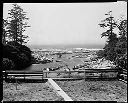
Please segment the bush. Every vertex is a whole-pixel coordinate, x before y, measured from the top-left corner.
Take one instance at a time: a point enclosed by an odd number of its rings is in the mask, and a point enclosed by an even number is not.
[[[3,57],[6,58],[7,58],[13,61],[15,65],[15,68],[19,70],[19,69],[23,69],[31,65],[31,50],[27,47],[23,45],[18,44],[20,43],[12,42],[8,42],[5,46],[3,43]]]
[[[5,70],[14,70],[15,69],[15,65],[13,61],[7,58],[3,58],[2,63],[2,69]]]
[[[104,50],[100,50],[95,54],[97,54],[97,58],[100,59],[106,56],[104,52]]]

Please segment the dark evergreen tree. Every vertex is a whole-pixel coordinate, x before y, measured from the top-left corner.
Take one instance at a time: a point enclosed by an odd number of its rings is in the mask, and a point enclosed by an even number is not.
[[[5,19],[3,19],[3,25],[2,23],[3,28],[2,26],[3,30],[2,39],[2,43],[6,44],[7,43],[8,31],[7,32],[8,21]]]
[[[105,37],[103,36],[107,37],[107,42],[104,48],[104,57],[108,60],[113,61],[117,58],[116,57],[115,47],[118,40],[117,36],[114,32],[114,29],[118,27],[117,26],[115,19],[114,21],[114,18],[111,13],[112,13],[112,11],[108,12],[107,14],[104,14],[108,16],[104,21],[103,19],[101,24],[99,24],[101,28],[102,27],[106,29],[108,29],[100,35],[102,36],[100,37]]]
[[[117,38],[119,39],[117,44],[116,45],[115,49],[117,54],[117,56],[116,61],[115,61],[118,66],[118,68],[125,69],[127,69],[127,20],[123,20],[119,23],[118,27],[120,31],[119,34],[120,36]]]
[[[112,12],[110,12],[107,14],[106,15],[110,16],[104,20],[102,24],[98,24],[102,27],[105,28],[107,28],[107,32],[106,30],[103,34],[102,32],[102,37],[105,36],[106,36],[108,40],[104,48],[104,51],[96,53],[100,56],[104,57],[109,60],[114,62],[116,66],[116,68],[117,68],[121,71],[118,73],[118,77],[121,78],[120,75],[123,71],[123,69],[126,69],[127,71],[127,20],[124,20],[120,19],[119,23],[113,19],[115,18],[111,16],[113,15],[109,14]],[[117,33],[116,35],[113,31],[115,27],[116,28],[119,30],[119,34],[118,34],[119,36],[117,37]],[[102,55],[99,54],[102,53]]]
[[[11,15],[6,19],[8,20],[3,19],[3,31],[2,38],[3,44],[2,42],[3,48],[3,58],[7,58],[5,59],[3,59],[2,65],[5,70],[8,69],[9,71],[9,69],[13,70],[15,69],[19,70],[20,69],[24,69],[29,66],[31,65],[31,52],[30,48],[29,48],[23,44],[26,43],[26,38],[27,40],[28,36],[23,34],[24,30],[25,32],[26,27],[30,27],[28,26],[27,25],[26,19],[27,20],[29,19],[27,18],[26,18],[26,14],[20,6],[16,4],[13,4],[13,8],[11,10],[10,9],[8,14]]]
[[[26,17],[26,12],[24,12],[22,8],[18,5],[17,4],[13,4],[13,7],[11,10],[10,9],[8,14],[11,16],[8,17],[9,23],[9,27],[8,27],[11,41],[14,41],[20,43],[20,44],[27,43],[25,40],[29,37],[28,36],[24,34],[23,36],[23,32],[25,31],[26,27],[31,27],[29,26],[28,26],[26,20],[30,19]]]

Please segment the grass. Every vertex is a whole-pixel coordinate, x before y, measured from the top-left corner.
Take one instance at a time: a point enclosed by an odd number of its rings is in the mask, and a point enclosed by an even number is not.
[[[124,83],[117,81],[91,81],[78,80],[74,81],[56,81],[59,86],[75,101],[119,101],[126,102],[127,100],[127,85],[124,84]],[[18,84],[18,90],[16,90],[15,85],[15,83],[8,83],[4,82],[3,85],[3,101],[64,101],[62,97],[58,96],[51,86],[47,82],[45,83],[24,83]],[[59,59],[57,58],[55,58],[54,62],[50,63],[44,64],[33,65],[26,69],[27,70],[33,70],[37,71],[42,70],[45,68],[53,67],[64,66],[66,63],[71,69],[74,65],[75,66],[78,64],[83,64],[83,61],[87,59],[85,58],[79,58],[71,57],[76,54],[72,54],[68,55],[68,54],[61,57],[63,58],[59,58],[63,62],[55,62],[56,59]],[[68,77],[68,74],[64,74],[57,76],[57,74],[50,73],[48,76],[53,77]],[[75,73],[73,73],[72,72],[71,77],[80,77],[85,75],[83,73],[79,74]],[[60,70],[64,70],[62,67]],[[90,61],[89,64],[91,64],[92,65]],[[114,75],[116,74],[111,74]]]
[[[112,101],[123,102],[127,102],[127,84],[123,83],[119,81],[88,81],[81,80],[77,81],[56,81],[56,82],[70,97],[75,101]]]
[[[15,83],[9,83],[3,82],[3,101],[64,101],[64,99],[56,93],[56,92],[51,86],[48,82],[44,83],[22,83],[18,84],[17,90],[16,87]]]

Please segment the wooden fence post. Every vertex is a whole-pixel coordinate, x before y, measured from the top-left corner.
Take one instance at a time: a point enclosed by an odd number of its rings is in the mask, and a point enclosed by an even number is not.
[[[84,70],[84,78],[86,81],[86,72]]]
[[[43,74],[44,74],[42,70],[42,81],[43,79]]]
[[[47,71],[46,73],[46,79],[47,77]]]
[[[24,73],[24,82],[25,80],[25,71]]]
[[[7,79],[7,74],[5,69],[5,82]]]
[[[70,71],[68,71],[69,73],[68,72],[69,75],[69,79],[70,77]]]
[[[18,90],[17,85],[17,79],[15,77],[14,75],[14,77],[16,84],[16,90]]]

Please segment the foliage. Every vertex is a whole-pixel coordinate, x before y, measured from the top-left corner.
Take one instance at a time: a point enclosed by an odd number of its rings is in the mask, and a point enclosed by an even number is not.
[[[114,61],[115,61],[117,55],[116,55],[115,51],[115,47],[118,40],[117,35],[113,32],[114,30],[117,26],[116,21],[115,22],[114,18],[111,13],[112,13],[112,11],[108,12],[107,14],[104,14],[108,16],[104,21],[103,19],[101,24],[99,24],[100,26],[101,27],[105,29],[108,29],[100,35],[102,36],[100,37],[105,37],[103,36],[107,37],[108,40],[104,48],[104,56],[107,60]]]
[[[23,34],[24,30],[25,32],[26,27],[30,27],[27,24],[26,20],[28,20],[27,16],[26,18],[26,12],[24,12],[22,8],[18,5],[17,4],[13,4],[13,8],[11,10],[10,9],[8,14],[10,15],[7,19],[3,19],[3,32],[2,37],[3,53],[3,58],[7,58],[8,59],[3,59],[3,61],[2,65],[4,69],[17,69],[17,70],[26,68],[26,67],[31,65],[31,50],[26,46],[22,44],[26,43],[25,39],[29,37],[28,36]],[[10,65],[13,64],[14,64],[14,66]]]
[[[32,64],[38,63],[38,60],[33,56],[31,56],[31,60]]]
[[[127,20],[123,20],[119,23],[121,24],[118,26],[120,30],[119,35],[120,35],[118,39],[119,39],[117,44],[116,45],[115,49],[117,54],[118,54],[116,60],[116,64],[117,62],[118,68],[128,69],[127,68]]]
[[[109,60],[114,62],[117,68],[122,70],[123,69],[127,69],[127,20],[120,20],[119,23],[116,21],[115,20],[111,13],[111,11],[107,14],[106,15],[108,16],[105,20],[104,19],[100,25],[99,23],[100,27],[101,27],[105,29],[108,29],[100,35],[102,36],[100,37],[105,37],[103,36],[107,37],[107,41],[104,48],[103,49],[105,50],[101,51],[100,51],[96,54],[100,57],[105,57],[105,59]],[[119,34],[114,33],[114,29],[117,28],[119,30]]]
[[[27,48],[29,50],[29,48],[25,46],[20,45],[22,44],[17,44],[17,46],[11,45],[14,43],[10,42],[12,43],[8,42],[8,44],[4,45],[3,46],[3,58],[7,58],[13,61],[15,65],[15,68],[11,68],[14,69],[18,69],[16,70],[21,69],[27,68],[26,67],[31,65],[31,52],[32,51],[27,51]],[[22,52],[21,50],[22,48]]]
[[[99,50],[97,53],[97,59],[100,59],[106,57],[105,52],[104,54],[104,50]]]
[[[4,19],[3,20],[2,24],[3,28],[2,41],[2,43],[6,44],[7,41],[6,38],[8,35],[7,36],[8,33],[7,32],[8,20]]]
[[[116,44],[118,40],[117,36],[115,35],[117,34],[113,34],[111,35],[110,35],[107,42],[109,42],[105,45],[104,50],[104,54],[106,59],[111,61],[115,61],[117,56],[115,49]]]
[[[101,21],[103,23],[99,24],[100,26],[101,27],[108,30],[106,30],[106,31],[101,34],[101,37],[105,36],[109,38],[112,34],[113,36],[113,31],[116,27],[117,25],[114,19],[114,18],[111,13],[113,12],[111,11],[110,11],[106,14],[104,14],[108,16],[106,19]]]
[[[2,63],[2,69],[5,70],[10,70],[15,68],[15,65],[13,61],[7,58],[3,58]]]
[[[13,8],[11,10],[10,9],[8,14],[10,15],[8,18],[8,25],[7,29],[9,36],[8,34],[8,38],[12,41],[15,41],[21,44],[26,43],[28,42],[24,41],[29,37],[27,35],[23,35],[24,30],[25,32],[26,27],[31,27],[29,26],[28,26],[26,20],[28,20],[28,18],[26,16],[26,12],[24,12],[22,8],[18,5],[17,4],[13,4]]]

